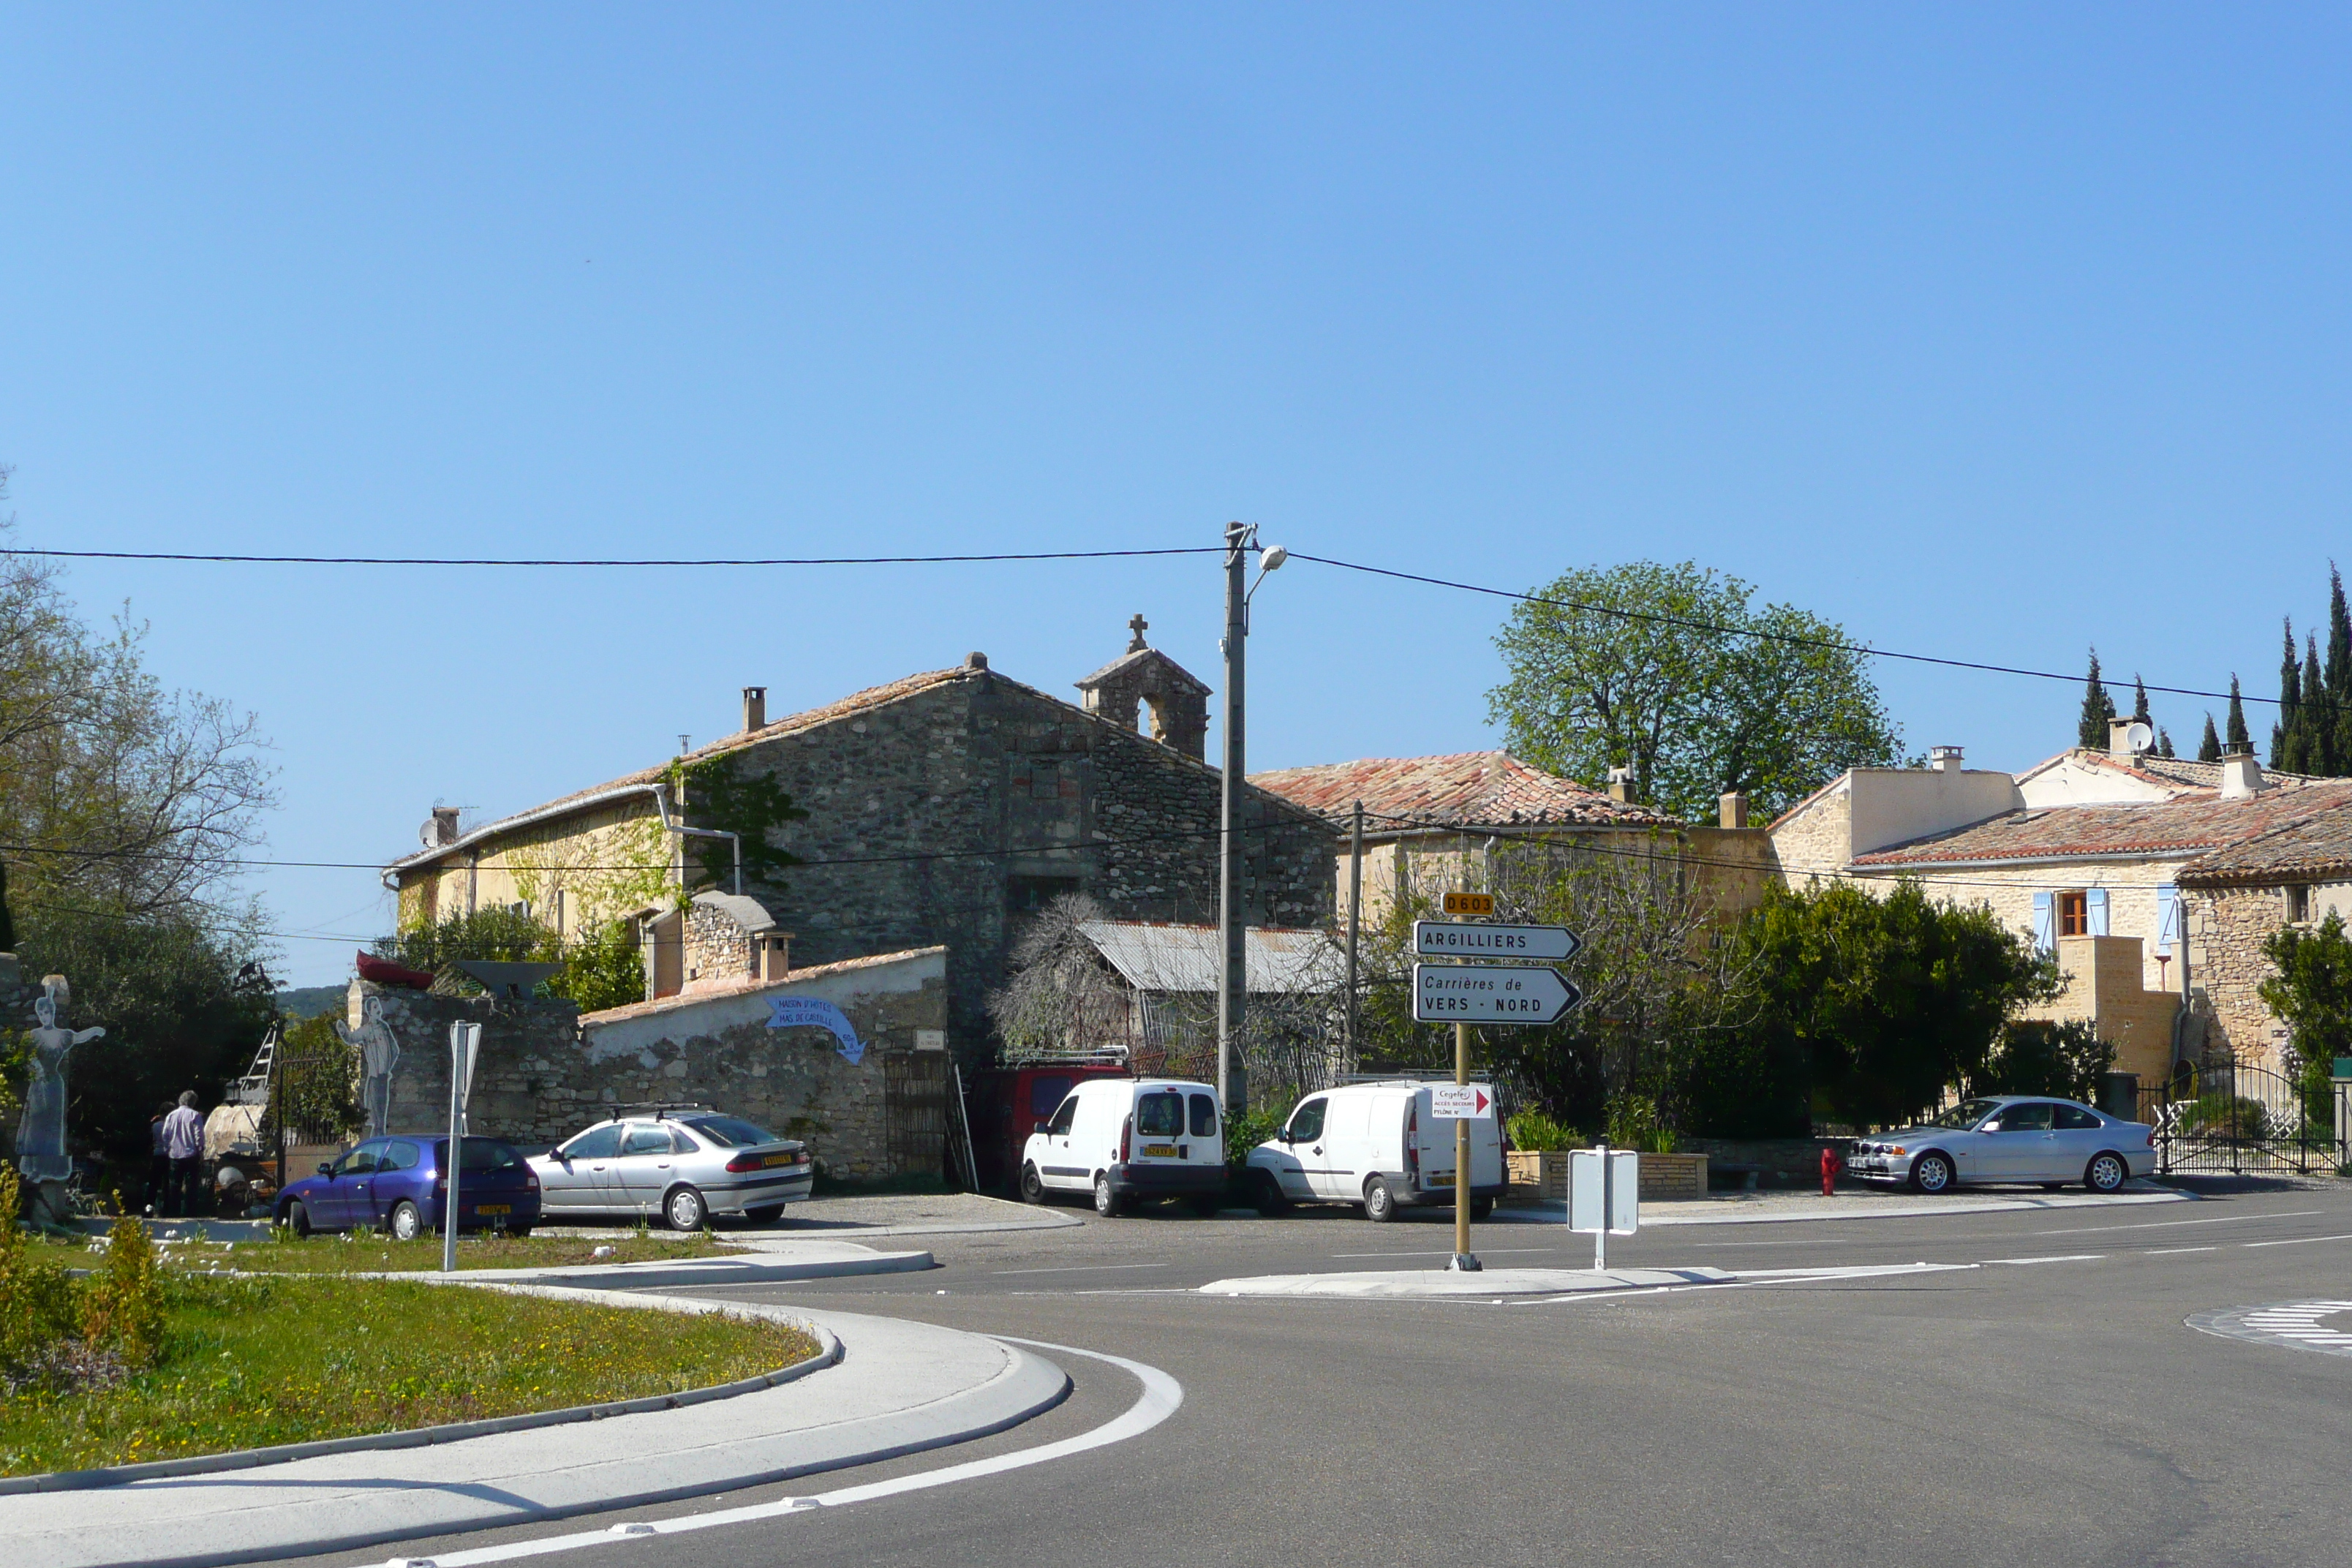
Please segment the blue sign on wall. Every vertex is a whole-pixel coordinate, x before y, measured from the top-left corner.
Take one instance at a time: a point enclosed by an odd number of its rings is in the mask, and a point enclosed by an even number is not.
[[[831,1002],[812,996],[770,997],[772,1015],[767,1026],[772,1029],[807,1026],[824,1028],[836,1037],[839,1053],[853,1065],[861,1063],[864,1048],[847,1017]]]

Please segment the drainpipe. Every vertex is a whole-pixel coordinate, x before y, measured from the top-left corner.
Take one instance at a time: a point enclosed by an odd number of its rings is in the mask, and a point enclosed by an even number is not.
[[[667,784],[656,784],[652,789],[663,826],[667,830],[685,837],[724,838],[732,845],[734,864],[733,890],[740,897],[742,893],[742,858],[740,834],[732,831],[694,828],[672,817]]]
[[[1349,892],[1346,957],[1347,998],[1346,1023],[1349,1072],[1356,1070],[1359,1047],[1359,934],[1361,889],[1363,809],[1360,800],[1354,804],[1349,865]]]

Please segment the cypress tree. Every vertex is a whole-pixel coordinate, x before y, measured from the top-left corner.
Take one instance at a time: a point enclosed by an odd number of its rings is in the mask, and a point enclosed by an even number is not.
[[[2176,755],[2173,744],[2169,739],[2168,731],[2159,728],[2158,733],[2157,754],[2162,758],[2173,759]]]
[[[2334,752],[2334,737],[2315,637],[2307,632],[2305,656],[2302,677],[2303,701],[2299,727],[2303,735],[2304,772],[2330,777],[2337,772]]]
[[[2197,760],[2206,763],[2219,763],[2221,753],[2221,743],[2210,710],[2206,713],[2203,733],[2198,752]]]
[[[2113,700],[2103,684],[2098,658],[2095,647],[2090,652],[2083,704],[2078,728],[2078,745],[2084,749],[2105,752],[2108,743],[2108,724],[2116,712]]]
[[[2284,617],[2279,719],[2273,729],[2271,764],[2276,771],[2301,772],[2289,759],[2299,752],[2300,675],[2298,662],[2293,642],[2291,617]]]
[[[2227,742],[2231,748],[2251,749],[2251,742],[2245,721],[2238,678],[2233,672],[2231,684],[2231,691],[2227,714]]]
[[[2147,691],[2142,679],[2136,671],[2135,678],[2135,706],[2132,716],[2135,721],[2153,725]]]
[[[2307,689],[2305,694],[2307,708],[2315,710],[2308,722],[2326,731],[2331,774],[2352,773],[2352,613],[2348,613],[2340,573],[2331,560],[2330,570],[2331,585],[2329,616],[2330,632],[2325,672],[2325,702],[2314,701]]]

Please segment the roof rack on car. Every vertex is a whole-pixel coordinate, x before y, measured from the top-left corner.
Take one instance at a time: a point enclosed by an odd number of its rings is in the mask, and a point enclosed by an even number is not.
[[[632,1102],[616,1104],[610,1108],[615,1119],[624,1114],[649,1112],[657,1118],[678,1112],[692,1111],[698,1112],[709,1111],[710,1108],[698,1102]]]

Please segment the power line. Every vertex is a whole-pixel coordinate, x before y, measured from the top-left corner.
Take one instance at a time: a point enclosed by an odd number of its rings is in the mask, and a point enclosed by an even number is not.
[[[621,568],[794,567],[1005,563],[1109,559],[1225,553],[1222,545],[1118,550],[821,558],[452,558],[276,555],[113,551],[0,549],[0,556],[207,563],[396,566],[412,567]]]
[[[1553,598],[1290,551],[1288,557],[1373,575],[1525,603],[1729,636],[1739,636],[1814,648],[1955,668],[2077,683],[2086,676],[1874,647],[1868,645],[1714,623],[1685,617]],[[2147,691],[2226,700],[2235,694],[2241,700],[2279,704],[2283,700],[2164,685],[2145,685]]]

